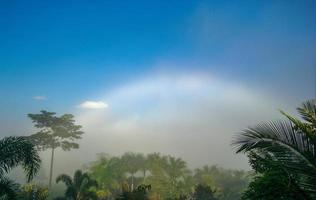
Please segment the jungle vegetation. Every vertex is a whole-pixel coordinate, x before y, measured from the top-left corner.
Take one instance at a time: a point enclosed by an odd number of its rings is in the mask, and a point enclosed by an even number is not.
[[[113,199],[121,194],[121,186],[125,185],[125,191],[134,191],[135,186],[144,185],[150,185],[151,190],[147,192],[150,199],[168,199],[193,198],[196,185],[209,186],[215,199],[239,199],[249,180],[249,173],[241,170],[230,170],[215,166],[205,166],[191,171],[184,160],[168,155],[162,155],[158,153],[145,154],[128,152],[119,157],[115,156],[113,157],[103,154],[99,156],[98,160],[90,164],[87,169],[89,174],[99,183],[98,193],[103,195],[103,199]]]
[[[143,200],[151,199],[172,200],[267,200],[271,199],[302,200],[316,199],[316,100],[310,100],[303,103],[297,110],[301,118],[294,117],[281,110],[284,120],[269,122],[250,127],[237,135],[233,143],[237,153],[244,153],[248,156],[250,165],[253,170],[249,172],[238,170],[225,169],[215,165],[206,165],[196,169],[189,168],[187,162],[181,158],[157,153],[146,154],[129,152],[119,156],[111,156],[105,153],[99,154],[97,160],[75,170],[74,175],[60,174],[56,179],[56,183],[63,186],[62,190],[57,193],[54,183],[50,188],[51,180],[45,185],[38,185],[35,181],[21,185],[8,178],[8,173],[14,168],[21,166],[26,176],[26,182],[32,181],[40,169],[41,160],[38,151],[49,148],[54,152],[54,148],[60,147],[66,150],[80,147],[74,140],[82,138],[81,126],[76,125],[72,115],[67,114],[58,117],[52,112],[43,111],[39,114],[29,115],[39,130],[35,135],[18,137],[6,137],[0,140],[0,200],[7,200],[23,199],[42,200],[50,199],[59,200],[114,200],[118,199]],[[50,179],[52,172],[51,164]]]

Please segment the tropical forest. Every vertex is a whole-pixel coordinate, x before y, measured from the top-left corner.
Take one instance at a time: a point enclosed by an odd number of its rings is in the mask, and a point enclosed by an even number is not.
[[[58,1],[44,0],[0,0],[0,200],[316,200],[316,0],[267,0],[263,1],[243,0],[219,0],[155,1],[135,0],[131,1],[97,0]]]

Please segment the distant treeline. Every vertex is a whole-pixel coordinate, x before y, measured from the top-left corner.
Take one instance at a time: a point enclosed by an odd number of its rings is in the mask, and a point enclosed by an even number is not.
[[[111,156],[104,154],[99,155],[98,160],[90,164],[87,168],[88,174],[97,181],[99,185],[97,193],[100,198],[105,199],[113,199],[119,195],[122,191],[122,186],[129,187],[130,192],[134,190],[140,185],[151,185],[151,190],[147,192],[150,199],[178,199],[192,196],[197,185],[209,186],[212,190],[216,199],[231,200],[240,199],[242,192],[247,187],[249,180],[249,173],[242,170],[230,170],[219,167],[215,165],[211,166],[205,166],[191,171],[184,160],[168,155],[161,155],[160,153],[144,154],[128,152],[119,157],[115,156]]]

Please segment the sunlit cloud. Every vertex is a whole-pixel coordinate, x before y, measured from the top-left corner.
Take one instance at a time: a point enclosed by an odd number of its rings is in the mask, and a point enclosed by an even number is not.
[[[104,109],[108,107],[108,104],[102,101],[86,101],[82,103],[78,106],[81,108],[88,109]]]
[[[47,97],[45,96],[35,96],[33,97],[32,98],[32,99],[40,101],[47,100]]]

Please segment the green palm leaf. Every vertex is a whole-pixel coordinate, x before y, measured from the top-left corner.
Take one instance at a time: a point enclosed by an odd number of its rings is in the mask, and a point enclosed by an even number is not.
[[[311,124],[314,125],[314,128],[316,128],[315,125],[316,125],[316,100],[314,99],[315,100],[310,100],[303,103],[301,107],[297,108],[298,112],[301,114],[302,118]]]
[[[315,132],[316,122],[316,100],[312,100],[304,103],[298,110],[302,117],[307,122],[303,122],[281,111],[281,113],[287,117],[290,121],[279,121],[264,123],[248,129],[244,130],[232,144],[237,148],[236,152],[250,153],[259,155],[268,155],[267,157],[277,163],[279,167],[296,177],[297,184],[306,192],[316,194],[316,136]]]
[[[73,179],[69,176],[65,174],[63,174],[59,175],[56,179],[56,183],[63,182],[64,182],[67,187],[68,187],[73,185],[72,180]]]
[[[20,185],[5,177],[0,177],[0,199],[9,200],[14,200],[18,199],[19,186]]]
[[[74,200],[79,199],[77,200],[88,199],[96,199],[96,195],[95,192],[90,190],[91,188],[96,187],[98,186],[97,182],[93,179],[91,179],[87,173],[84,173],[80,170],[76,170],[72,179],[70,176],[64,174],[60,175],[56,178],[56,182],[64,182],[67,187],[65,193],[65,198],[73,199]]]
[[[25,137],[6,137],[0,141],[0,175],[7,173],[13,168],[21,164],[27,175],[27,180],[30,181],[35,176],[38,171],[40,167],[40,163],[41,161],[37,151],[33,144]]]

